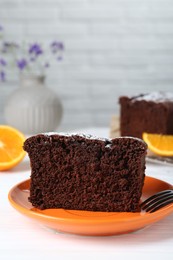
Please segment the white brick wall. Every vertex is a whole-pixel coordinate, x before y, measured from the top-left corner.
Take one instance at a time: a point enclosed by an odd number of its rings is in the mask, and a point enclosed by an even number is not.
[[[173,90],[173,0],[0,0],[0,22],[5,28],[6,32],[6,36],[9,40],[28,41],[39,41],[45,43],[55,39],[60,39],[64,41],[66,49],[63,62],[58,66],[52,67],[48,73],[47,84],[56,91],[63,101],[64,111],[64,115],[61,127],[62,130],[71,130],[79,127],[100,126],[109,126],[111,115],[117,113],[119,108],[117,101],[119,96],[125,94],[131,95],[154,90]],[[3,107],[8,94],[14,89],[17,84],[17,77],[12,73],[10,80],[4,85],[0,86],[0,120],[4,123],[3,114]]]

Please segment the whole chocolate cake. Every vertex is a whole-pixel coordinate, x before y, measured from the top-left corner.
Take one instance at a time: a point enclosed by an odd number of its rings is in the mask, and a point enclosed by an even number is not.
[[[30,195],[29,200],[33,206],[40,209],[57,208],[80,210],[111,212],[128,211],[132,212],[137,211],[144,181],[146,145],[142,140],[135,138],[122,137],[113,139],[104,139],[83,135],[67,135],[52,133],[35,135],[27,139],[24,144],[24,150],[28,152],[30,158],[31,168],[31,176]]]
[[[161,134],[166,134],[168,135],[173,134],[173,93],[159,92],[153,92],[148,94],[143,94],[136,96],[132,97],[122,96],[119,100],[121,112],[120,113],[120,130],[121,136],[131,136],[135,137],[142,138],[142,132]]]

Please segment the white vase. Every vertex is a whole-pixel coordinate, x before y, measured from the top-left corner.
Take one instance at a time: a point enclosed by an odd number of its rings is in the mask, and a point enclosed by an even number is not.
[[[20,85],[11,95],[7,101],[5,107],[5,119],[7,124],[15,127],[20,130],[25,134],[31,135],[33,134],[46,132],[55,131],[59,125],[62,117],[62,105],[57,95],[50,89],[45,85],[45,78],[42,76],[26,76],[21,78]]]

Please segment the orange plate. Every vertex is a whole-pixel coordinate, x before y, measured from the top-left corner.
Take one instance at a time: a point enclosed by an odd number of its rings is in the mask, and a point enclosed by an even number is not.
[[[121,213],[113,212],[98,212],[71,210],[58,209],[54,209],[40,210],[32,207],[32,206],[28,201],[30,181],[29,179],[18,184],[11,189],[8,196],[10,202],[13,207],[21,213],[32,219],[36,220],[46,226],[62,232],[66,232],[74,234],[85,235],[90,235],[101,236],[114,235],[132,232],[133,231],[138,230],[159,220],[173,212],[173,204],[167,206],[153,213],[147,213],[143,212],[135,213],[119,212]],[[157,192],[165,189],[169,189],[173,188],[171,184],[165,182],[151,177],[146,177],[141,200],[144,200],[153,194]]]

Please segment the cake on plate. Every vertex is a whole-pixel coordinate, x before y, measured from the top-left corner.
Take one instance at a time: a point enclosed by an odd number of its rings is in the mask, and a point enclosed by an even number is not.
[[[99,138],[88,135],[78,134],[70,135],[54,133],[45,133],[36,135],[28,138],[24,144],[24,149],[29,155],[31,167],[31,174],[30,195],[29,200],[33,206],[40,209],[57,208],[61,208],[71,210],[79,210],[113,212],[134,212],[138,210],[139,202],[142,192],[142,188],[144,183],[145,171],[145,158],[147,147],[143,141],[137,138],[127,137],[121,137],[113,139],[109,139]]]
[[[145,132],[150,133],[172,135],[173,133],[173,93],[163,92],[154,92],[147,94],[142,94],[134,97],[122,96],[119,98],[120,108],[120,136],[131,136],[135,137],[142,138],[142,133]]]

